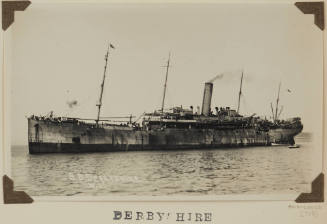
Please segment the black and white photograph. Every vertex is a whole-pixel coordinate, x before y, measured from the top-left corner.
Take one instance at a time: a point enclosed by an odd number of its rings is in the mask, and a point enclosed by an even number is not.
[[[292,3],[242,4],[184,3],[79,3],[32,3],[23,12],[15,11],[15,19],[6,32],[4,49],[5,60],[6,150],[9,167],[8,175],[14,182],[15,190],[24,192],[33,198],[62,196],[69,199],[84,197],[138,198],[213,199],[235,197],[242,199],[253,196],[257,199],[294,200],[302,193],[310,193],[312,181],[323,171],[323,41],[321,28],[314,23],[314,16],[305,14]]]

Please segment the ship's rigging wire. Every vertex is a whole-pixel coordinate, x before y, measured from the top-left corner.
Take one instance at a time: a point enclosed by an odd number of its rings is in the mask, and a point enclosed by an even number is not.
[[[174,107],[170,105],[175,105],[174,102],[174,97],[172,97],[170,92],[169,92],[167,88],[166,99],[167,97],[166,103],[167,101],[166,105],[168,105],[165,107],[170,108]]]
[[[270,102],[271,114],[272,114],[271,117],[274,122],[275,122],[274,108],[274,105],[273,107],[272,102]]]
[[[141,117],[145,115],[146,112],[145,111],[134,121],[135,123],[138,122]]]
[[[281,108],[278,114],[277,119],[279,119],[284,107],[282,105]]]

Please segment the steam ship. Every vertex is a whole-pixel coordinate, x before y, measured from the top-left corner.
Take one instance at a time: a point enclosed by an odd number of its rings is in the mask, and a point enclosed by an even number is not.
[[[96,119],[88,119],[54,116],[52,112],[46,116],[28,116],[28,141],[30,154],[45,153],[65,153],[98,152],[128,151],[143,150],[170,150],[193,149],[212,149],[253,146],[269,146],[273,144],[294,144],[294,136],[301,132],[303,128],[301,121],[298,117],[285,120],[278,119],[281,111],[278,107],[280,87],[279,87],[276,108],[272,108],[273,119],[269,120],[260,118],[254,114],[250,116],[243,116],[239,114],[240,100],[242,90],[243,72],[241,78],[237,110],[226,107],[215,107],[215,111],[211,111],[211,101],[213,90],[213,81],[206,82],[204,88],[202,108],[185,108],[181,106],[165,109],[165,99],[168,75],[170,64],[170,54],[166,67],[165,81],[161,108],[151,113],[145,113],[136,121],[132,115],[124,124],[118,124],[100,117],[101,112],[103,91],[106,77],[109,52],[115,47],[110,43],[105,58],[105,64],[99,99]]]

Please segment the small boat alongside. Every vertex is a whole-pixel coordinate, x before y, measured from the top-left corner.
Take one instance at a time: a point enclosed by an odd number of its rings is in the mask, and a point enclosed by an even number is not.
[[[289,145],[288,148],[300,148],[300,145],[295,144],[293,145]]]

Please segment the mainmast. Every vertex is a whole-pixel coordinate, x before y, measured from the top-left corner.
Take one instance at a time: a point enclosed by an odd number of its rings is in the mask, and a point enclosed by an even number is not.
[[[275,120],[279,119],[278,118],[278,108],[279,102],[280,92],[281,82],[279,83],[278,96],[276,102],[275,116]]]
[[[275,123],[275,118],[274,113],[273,104],[271,102],[270,106],[271,104],[272,117],[272,118]]]
[[[283,106],[281,106],[281,108],[278,114],[278,116],[277,118],[278,120],[283,110]]]
[[[237,113],[239,113],[240,104],[240,100],[242,93],[242,89],[243,75],[243,70],[242,73],[240,85],[239,95],[238,100],[238,104]]]
[[[167,84],[168,75],[170,63],[170,55],[171,55],[169,52],[168,62],[167,60],[167,65],[163,67],[166,67],[166,73],[164,86],[163,95],[162,104],[161,110],[162,114],[164,110],[164,105],[166,92]]]
[[[103,77],[101,85],[101,89],[100,93],[99,100],[98,104],[96,106],[98,107],[98,111],[97,115],[96,124],[98,124],[100,117],[100,113],[102,105],[102,98],[103,94],[104,86],[106,75],[107,68],[108,62],[109,53],[109,49],[112,48],[114,49],[114,46],[111,44],[109,44],[106,55],[105,56],[105,63]]]

